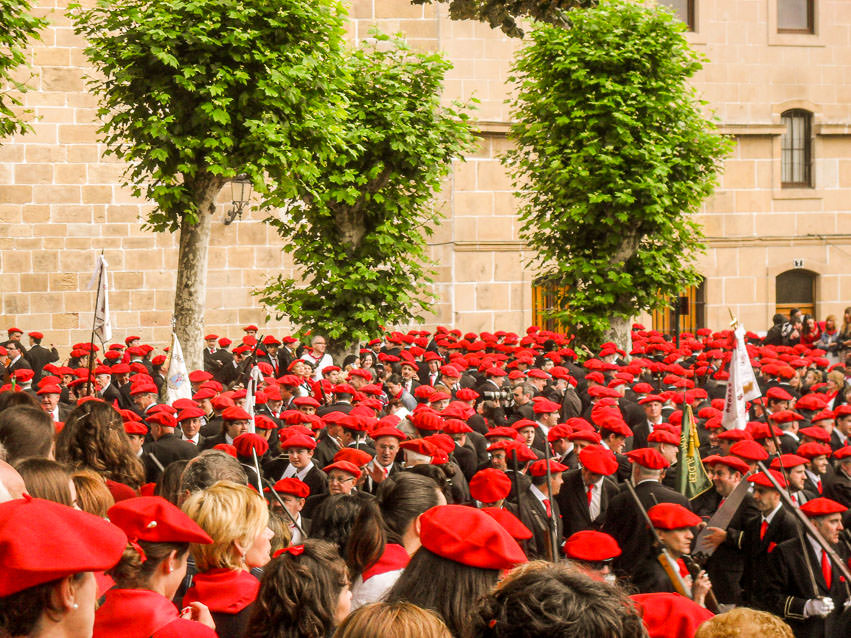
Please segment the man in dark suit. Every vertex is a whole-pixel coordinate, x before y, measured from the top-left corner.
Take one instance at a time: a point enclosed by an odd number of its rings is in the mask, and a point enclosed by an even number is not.
[[[146,482],[155,482],[159,479],[164,469],[174,461],[193,458],[198,455],[199,451],[197,447],[191,443],[180,439],[175,434],[176,420],[166,412],[157,412],[147,417],[147,422],[151,429],[152,441],[144,445],[142,458],[145,468]]]
[[[416,363],[412,361],[402,361],[401,366],[400,374],[402,378],[402,386],[405,392],[406,392],[413,396],[415,389],[420,385],[421,385],[417,377],[418,372],[418,368]]]
[[[608,477],[617,472],[618,464],[614,454],[609,450],[597,445],[590,445],[583,448],[578,454],[582,468],[565,472],[563,484],[556,499],[562,515],[564,537],[567,538],[576,532],[590,529],[599,530],[605,518],[609,503],[619,492],[617,484]]]
[[[351,402],[355,393],[354,387],[350,384],[344,383],[334,387],[334,402],[317,410],[317,414],[321,417],[334,412],[340,412],[347,415],[353,408]]]
[[[808,535],[802,538],[796,537],[780,543],[768,557],[764,601],[768,610],[780,617],[791,626],[797,638],[821,638],[835,636],[848,636],[851,623],[843,605],[849,597],[848,583],[822,547]],[[846,509],[844,505],[826,498],[818,498],[804,504],[800,509],[808,516],[818,532],[835,550],[841,560],[847,564],[850,552],[838,541],[842,527],[842,514]],[[808,559],[815,582],[815,592],[807,563]]]
[[[438,383],[441,377],[439,371],[444,362],[442,358],[437,353],[431,352],[426,352],[424,359],[425,359],[423,367],[419,370],[419,380],[421,385],[429,385],[433,387]]]
[[[838,461],[835,472],[827,474],[824,478],[824,496],[839,502],[847,507],[851,507],[851,449],[847,446],[836,453],[834,456]]]
[[[222,366],[222,361],[217,358],[217,354],[216,341],[219,337],[214,334],[209,334],[205,336],[205,345],[203,353],[203,370],[214,375]]]
[[[635,557],[643,557],[649,553],[653,540],[643,515],[633,497],[625,487],[610,501],[602,531],[614,537],[624,552],[615,561],[614,568],[629,575],[635,567]],[[661,484],[661,474],[670,464],[657,450],[650,448],[642,448],[628,452],[626,456],[632,464],[632,482],[641,505],[645,512],[651,507],[659,503],[677,503],[691,510],[689,502],[683,495]]]
[[[308,486],[311,495],[317,495],[327,492],[327,476],[315,463],[314,458],[316,443],[312,438],[300,433],[296,433],[284,439],[280,444],[283,455],[265,464],[263,470],[269,479],[273,481],[289,478],[296,478]]]
[[[644,409],[645,417],[639,424],[632,428],[633,430],[632,449],[638,449],[646,447],[648,443],[647,438],[653,432],[653,428],[663,422],[662,413],[662,408],[664,401],[661,396],[650,394],[639,400],[639,405]]]
[[[760,515],[752,495],[746,493],[738,508],[725,528],[709,528],[706,540],[716,546],[715,550],[706,562],[705,567],[713,584],[713,590],[719,602],[727,604],[741,604],[741,580],[744,567],[744,555],[742,551],[743,530],[748,521]],[[705,492],[692,501],[696,514],[710,518],[737,487],[749,470],[748,464],[733,456],[716,457],[705,460],[709,476],[713,480],[714,489]]]
[[[49,350],[41,345],[43,334],[39,332],[34,331],[27,334],[30,340],[30,348],[24,356],[30,364],[35,373],[35,382],[39,381],[44,366],[59,360],[59,355],[57,350],[54,346]]]
[[[793,514],[787,511],[778,492],[765,474],[761,472],[748,477],[748,481],[753,483],[753,496],[759,515],[746,522],[741,541],[741,545],[745,559],[741,583],[743,604],[767,607],[764,592],[767,560],[778,545],[792,538],[797,538],[798,524]],[[781,474],[773,470],[769,470],[781,486],[785,488],[786,483]]]
[[[555,542],[559,547],[563,537],[561,515],[556,499],[563,482],[562,474],[568,468],[552,460],[549,461],[549,481],[547,474],[547,460],[539,460],[532,463],[529,470],[532,482],[521,500],[519,508],[519,519],[532,531],[533,537],[527,542],[527,555],[530,560],[538,559],[555,560],[559,557],[553,555],[553,532],[555,536]]]
[[[11,340],[6,345],[7,354],[9,361],[5,369],[5,381],[8,382],[14,372],[18,370],[32,370],[30,363],[24,358],[22,348],[18,342]]]
[[[292,362],[300,357],[300,352],[298,346],[298,340],[291,336],[287,336],[282,339],[282,346],[278,352],[279,368],[283,374],[289,367]]]

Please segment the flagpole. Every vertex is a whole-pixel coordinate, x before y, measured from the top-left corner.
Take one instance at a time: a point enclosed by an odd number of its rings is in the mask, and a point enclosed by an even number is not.
[[[97,314],[102,285],[103,269],[103,255],[104,253],[103,248],[98,258],[98,278],[95,305],[93,316],[92,330],[90,336],[90,343],[88,373],[86,385],[86,396],[90,395],[91,387],[91,378],[94,370],[95,350],[95,346],[94,341],[97,322]]]

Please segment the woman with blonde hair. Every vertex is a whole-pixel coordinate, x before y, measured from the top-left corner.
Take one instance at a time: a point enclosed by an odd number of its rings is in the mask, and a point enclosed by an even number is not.
[[[198,572],[183,599],[183,605],[198,601],[209,608],[215,622],[219,638],[239,638],[243,635],[261,584],[250,572],[250,568],[263,567],[270,559],[270,543],[273,533],[269,528],[269,514],[265,503],[259,495],[247,486],[227,481],[219,481],[208,488],[192,494],[183,504],[183,511],[201,527],[213,540],[212,544],[192,544],[191,550]]]
[[[113,506],[115,502],[103,478],[92,470],[80,470],[72,474],[72,481],[76,489],[77,499],[77,504],[81,510],[94,514],[102,518],[107,518],[108,509]]]
[[[407,602],[388,603],[384,602],[377,602],[363,606],[348,616],[337,629],[332,638],[452,638],[449,630],[437,614]]]

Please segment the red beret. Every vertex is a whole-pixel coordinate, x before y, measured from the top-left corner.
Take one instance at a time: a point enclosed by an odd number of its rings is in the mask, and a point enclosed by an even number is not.
[[[610,560],[620,555],[622,551],[616,540],[608,534],[592,530],[584,530],[573,534],[564,542],[563,551],[568,558],[590,562],[601,562]]]
[[[266,430],[274,430],[278,428],[278,426],[274,420],[267,416],[260,414],[255,414],[254,419],[255,429]]]
[[[534,402],[534,410],[535,414],[544,414],[548,413],[559,412],[562,407],[557,403],[544,398],[545,399],[538,400]]]
[[[307,484],[295,477],[290,477],[292,478],[281,479],[274,484],[274,490],[280,493],[287,494],[301,498],[307,498],[310,493],[310,489]]]
[[[189,373],[189,379],[191,383],[202,383],[208,380],[213,379],[213,375],[203,370],[196,370]]]
[[[780,423],[795,422],[804,420],[804,417],[798,413],[790,410],[782,410],[769,415],[768,419],[776,423]]]
[[[249,325],[244,327],[243,329],[246,333],[247,332],[251,331],[256,332],[258,331],[258,327],[255,325],[251,324]]]
[[[640,448],[626,453],[626,455],[631,461],[648,469],[659,470],[669,467],[670,464],[664,456],[655,449],[651,448]]]
[[[726,466],[732,470],[737,471],[744,475],[750,470],[749,465],[737,457],[730,455],[726,456],[712,455],[706,457],[703,461],[705,465],[709,465],[709,466],[721,464]]]
[[[512,428],[505,426],[498,426],[490,429],[485,435],[486,438],[491,439],[489,438],[506,437],[514,440],[518,437],[516,431]]]
[[[492,468],[487,468],[479,471],[472,477],[469,484],[470,494],[474,499],[483,503],[494,503],[507,497],[511,489],[511,479],[502,471]]]
[[[572,442],[577,440],[586,441],[592,444],[601,444],[601,439],[600,434],[593,430],[588,430],[580,429],[582,430],[577,430],[568,435],[568,440]]]
[[[738,441],[747,440],[753,440],[750,434],[744,430],[736,429],[731,429],[722,432],[717,435],[720,440]]]
[[[817,441],[812,441],[800,445],[797,450],[796,454],[811,460],[819,456],[830,456],[832,452],[832,448],[828,445]]]
[[[808,463],[809,459],[799,455],[787,453],[774,458],[770,464],[770,468],[773,469],[779,470],[782,461],[783,468],[788,469]]]
[[[533,534],[531,530],[523,524],[519,518],[506,509],[494,507],[483,507],[480,510],[492,518],[498,523],[516,540],[527,540],[532,538]]]
[[[694,527],[703,520],[698,516],[683,506],[675,503],[666,503],[657,504],[650,508],[647,512],[649,518],[654,527],[658,529],[671,530]]]
[[[509,569],[527,560],[522,550],[506,529],[492,518],[482,511],[462,505],[444,505],[431,508],[420,516],[420,536],[423,547],[435,554],[461,564],[484,569],[499,570]]]
[[[144,424],[132,421],[124,421],[123,424],[124,430],[127,435],[146,435],[148,431]]]
[[[111,366],[110,370],[112,374],[129,374],[130,370],[129,364],[123,363],[119,363]]]
[[[443,430],[446,434],[459,434],[472,432],[473,430],[466,422],[461,419],[451,418],[445,420]]]
[[[593,444],[584,447],[578,454],[581,465],[591,473],[603,475],[610,475],[617,471],[618,465],[615,455],[612,451],[599,445]]]
[[[257,456],[260,457],[268,451],[269,445],[266,439],[258,434],[248,432],[239,435],[234,439],[233,444],[239,457],[252,458],[252,451],[256,452]]]
[[[402,449],[411,451],[425,456],[432,457],[438,453],[439,449],[435,444],[422,438],[421,438],[404,441],[399,445]]]
[[[851,457],[851,445],[846,445],[841,448],[835,451],[833,455],[835,459],[839,460],[843,460]]]
[[[619,418],[610,418],[602,420],[604,421],[600,424],[601,430],[606,430],[622,436],[628,437],[633,434],[632,430],[626,425],[625,421]]]
[[[336,469],[352,475],[356,479],[360,478],[361,472],[357,466],[349,461],[338,461],[324,467],[323,471],[329,474],[331,470]]]
[[[339,450],[333,457],[333,462],[346,461],[354,465],[359,468],[368,464],[374,458],[370,454],[363,450],[349,447],[346,447]]]
[[[280,448],[283,450],[294,448],[301,448],[310,450],[314,450],[317,446],[315,439],[302,433],[297,432],[285,437],[280,444]]]
[[[61,394],[62,390],[58,385],[44,385],[37,391],[37,395],[52,394]]]
[[[651,394],[640,399],[638,403],[642,405],[653,402],[666,403],[662,396]]]
[[[354,388],[349,384],[343,383],[333,387],[332,392],[335,394],[341,394],[354,395],[356,392]]]
[[[793,400],[793,396],[783,389],[779,387],[775,386],[768,389],[765,396],[769,399],[774,400],[778,400],[789,401]]]
[[[145,393],[157,394],[158,390],[155,384],[147,382],[140,383],[131,385],[130,395],[133,396],[140,394],[147,394]]]
[[[829,433],[823,428],[819,426],[808,426],[810,427],[803,428],[799,430],[799,434],[823,443],[829,443],[831,438]]]
[[[811,393],[803,396],[795,403],[795,409],[816,411],[824,409],[826,406],[826,402],[823,395],[815,394]]]
[[[462,388],[456,392],[456,398],[462,401],[469,401],[477,399],[479,395],[476,391],[470,388]]]
[[[127,542],[125,534],[113,524],[91,514],[49,501],[26,496],[0,504],[0,598],[80,572],[108,570],[119,561]]]
[[[384,437],[392,437],[398,439],[399,441],[403,441],[407,439],[407,435],[396,428],[388,425],[381,425],[379,421],[379,427],[372,431],[371,438],[374,440]]]
[[[37,331],[33,331],[28,333],[28,337],[29,336],[35,339],[43,339],[43,333]]]
[[[209,544],[213,542],[209,535],[188,516],[175,506],[160,496],[138,497],[124,500],[109,508],[108,513],[109,520],[124,531],[128,539],[135,541]]]
[[[767,460],[769,456],[766,450],[759,444],[752,440],[741,440],[734,444],[730,448],[730,454],[740,457],[746,461],[753,462]]]
[[[711,612],[683,596],[675,593],[659,592],[660,593],[636,594],[629,596],[636,604],[650,638],[675,638],[692,637],[700,625],[713,616]]]
[[[235,421],[250,420],[251,416],[243,408],[236,406],[231,406],[224,409],[222,413],[222,419],[225,421]]]
[[[205,341],[213,341],[218,339],[218,335],[214,334],[210,333],[212,334],[207,334],[204,338]]]
[[[234,407],[234,401],[228,396],[221,395],[217,395],[211,399],[212,407],[216,410],[223,411],[229,408]]]
[[[351,413],[337,420],[337,423],[347,430],[351,430],[357,432],[365,432],[368,428],[367,422],[363,419],[355,414]]]
[[[316,407],[316,408],[320,407],[320,403],[316,399],[312,397],[298,397],[293,400],[293,404],[300,407],[303,406]]]
[[[844,513],[848,508],[840,503],[828,498],[818,497],[807,502],[800,506],[800,510],[806,514],[809,518],[824,516],[836,513]]]
[[[438,414],[433,411],[421,411],[410,417],[413,424],[418,430],[435,432],[441,430],[443,426],[443,420]]]
[[[851,405],[847,404],[843,404],[834,408],[833,412],[835,418],[843,417],[846,416],[851,415]]]
[[[529,419],[520,419],[517,421],[510,425],[516,431],[526,428],[531,427],[535,428],[540,427],[538,423]]]
[[[547,461],[543,459],[539,459],[531,464],[528,470],[529,474],[534,477],[541,477],[547,475]],[[549,471],[553,474],[565,472],[570,468],[552,459],[549,459]]]
[[[236,458],[237,454],[235,447],[232,445],[224,443],[214,445],[213,449],[221,451],[235,458]]]
[[[190,406],[180,411],[177,416],[177,422],[181,422],[185,420],[202,417],[205,416],[205,412],[202,408]]]
[[[158,411],[148,415],[145,420],[149,423],[154,423],[163,427],[174,428],[178,424],[173,416],[164,411]]]
[[[668,431],[662,429],[656,428],[647,438],[648,443],[664,443],[676,446],[680,445],[680,438]]]
[[[775,489],[775,487],[764,472],[760,472],[749,477],[747,480],[756,485],[768,488]],[[787,486],[784,476],[776,470],[770,469],[769,471],[771,474],[777,481],[780,486],[784,488]]]
[[[490,377],[494,377],[494,376],[498,377],[505,376],[506,372],[501,368],[492,366],[485,369],[485,374]]]

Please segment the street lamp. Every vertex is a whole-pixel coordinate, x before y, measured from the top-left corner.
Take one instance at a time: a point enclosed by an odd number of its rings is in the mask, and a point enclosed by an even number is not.
[[[250,198],[252,187],[252,183],[246,174],[240,174],[231,180],[232,202],[232,206],[225,214],[224,224],[229,225],[234,221],[237,216],[241,217],[243,210],[248,203]]]

